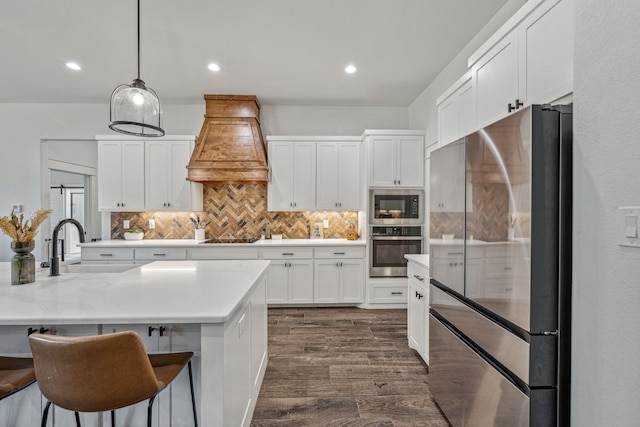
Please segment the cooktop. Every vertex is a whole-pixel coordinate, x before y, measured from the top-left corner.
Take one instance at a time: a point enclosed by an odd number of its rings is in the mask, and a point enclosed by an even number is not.
[[[248,238],[242,237],[240,238],[214,238],[206,240],[204,243],[252,243],[256,241],[258,239],[252,238]]]

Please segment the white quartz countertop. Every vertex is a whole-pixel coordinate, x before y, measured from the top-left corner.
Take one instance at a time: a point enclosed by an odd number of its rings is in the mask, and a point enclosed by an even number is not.
[[[366,246],[366,241],[362,239],[354,240],[326,238],[328,239],[304,239],[258,240],[253,243],[209,243],[197,242],[192,239],[152,239],[135,241],[133,240],[105,240],[96,242],[84,243],[79,243],[79,247],[107,248],[118,248],[122,247],[129,248],[165,248],[170,247],[183,248],[191,248],[217,246],[229,246],[244,247],[257,246],[261,247],[278,246]]]
[[[265,274],[270,261],[264,260],[219,261],[160,261],[140,266],[121,273],[64,273],[56,277],[49,277],[46,271],[38,271],[35,283],[20,285],[10,285],[10,263],[0,263],[0,325],[15,325],[82,324],[160,322],[187,323],[220,323],[229,320],[251,290]]]
[[[524,244],[526,245],[530,244],[530,239],[526,238],[515,238],[517,239],[506,241],[498,241],[490,242],[479,240],[467,240],[466,243],[469,246],[481,246],[504,245],[520,245]],[[440,246],[460,246],[465,243],[465,239],[437,239],[429,238],[429,245]]]
[[[421,267],[427,269],[428,271],[429,267],[429,260],[430,256],[427,254],[405,254],[404,257],[411,262],[415,263]]]

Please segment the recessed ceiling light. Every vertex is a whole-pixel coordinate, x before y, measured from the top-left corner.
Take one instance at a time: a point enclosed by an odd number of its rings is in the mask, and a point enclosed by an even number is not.
[[[74,62],[67,62],[65,65],[69,68],[73,70],[74,70],[78,71],[82,69],[81,66]]]
[[[345,70],[346,73],[351,74],[355,73],[357,70],[356,66],[350,65],[346,67]]]
[[[210,63],[208,66],[208,69],[215,72],[220,71],[220,66],[214,63]]]

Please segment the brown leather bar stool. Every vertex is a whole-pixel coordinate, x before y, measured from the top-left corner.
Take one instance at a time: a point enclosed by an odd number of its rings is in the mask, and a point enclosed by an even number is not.
[[[186,365],[188,365],[194,421],[194,426],[198,426],[191,364],[192,352],[171,353],[148,355],[140,338],[133,330],[110,334],[79,337],[66,337],[34,333],[28,337],[32,351],[36,378],[42,394],[48,399],[42,418],[42,427],[46,426],[50,403],[75,412],[76,424],[80,427],[79,412],[96,412],[111,411],[112,426],[115,426],[115,410],[149,399],[146,424],[150,427],[152,422],[152,407],[155,397],[170,384]]]
[[[36,381],[32,358],[21,358],[0,356],[0,400],[1,400],[25,388]]]

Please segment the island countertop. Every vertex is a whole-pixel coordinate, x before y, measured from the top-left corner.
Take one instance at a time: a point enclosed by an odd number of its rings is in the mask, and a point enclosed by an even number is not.
[[[0,325],[40,324],[134,323],[138,322],[219,323],[229,320],[245,297],[266,273],[269,260],[247,260],[227,261],[159,261],[133,268],[121,273],[64,273],[53,278],[43,274],[37,274],[36,282],[22,285],[10,285],[10,263],[0,264]]]

